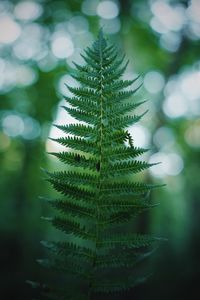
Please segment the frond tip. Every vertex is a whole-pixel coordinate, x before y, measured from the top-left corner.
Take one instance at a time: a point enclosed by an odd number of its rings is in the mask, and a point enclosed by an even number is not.
[[[43,218],[65,234],[65,240],[61,242],[42,242],[43,246],[52,252],[52,258],[48,260],[39,260],[39,263],[55,270],[63,272],[64,279],[70,280],[67,290],[62,286],[57,285],[47,294],[54,299],[71,299],[92,300],[93,294],[101,292],[105,293],[125,291],[135,286],[143,277],[137,277],[137,269],[140,269],[140,263],[149,256],[158,239],[152,236],[134,232],[128,224],[135,216],[156,206],[150,203],[149,195],[150,191],[159,186],[133,181],[135,174],[144,171],[154,165],[137,159],[141,155],[149,150],[137,147],[134,138],[129,132],[127,127],[141,120],[147,111],[141,115],[135,114],[135,110],[146,101],[136,102],[134,96],[140,86],[135,89],[128,89],[138,78],[131,80],[123,80],[122,77],[126,69],[128,62],[124,62],[124,56],[119,58],[115,46],[107,44],[102,28],[99,32],[97,40],[81,54],[85,62],[83,66],[74,63],[76,69],[72,77],[80,83],[79,88],[66,85],[73,96],[65,97],[67,105],[63,107],[67,113],[77,120],[77,124],[55,125],[66,136],[51,140],[66,147],[66,151],[53,153],[49,153],[57,158],[67,167],[64,171],[52,172],[45,171],[46,178],[57,192],[63,196],[47,201],[58,215]]]

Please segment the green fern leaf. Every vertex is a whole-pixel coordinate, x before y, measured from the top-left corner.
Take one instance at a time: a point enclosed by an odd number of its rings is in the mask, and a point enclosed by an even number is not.
[[[96,136],[96,131],[93,127],[80,124],[73,124],[69,125],[53,125],[55,126],[59,129],[63,131],[64,133],[68,134],[72,134],[76,136],[88,138],[92,138],[91,139]]]
[[[51,251],[52,259],[39,261],[44,265],[57,271],[63,272],[64,280],[71,280],[67,286],[61,286],[57,283],[46,293],[51,299],[88,300],[94,299],[94,293],[109,293],[125,291],[133,287],[145,277],[137,277],[136,266],[140,269],[140,262],[149,256],[158,239],[150,235],[134,232],[128,223],[141,213],[154,207],[148,197],[151,190],[159,186],[135,182],[133,175],[149,168],[155,165],[135,159],[145,153],[147,149],[138,148],[126,127],[140,121],[146,112],[141,115],[135,114],[135,110],[146,101],[136,103],[134,97],[140,86],[128,90],[140,77],[130,80],[123,80],[122,77],[128,64],[125,60],[125,56],[118,57],[116,48],[112,45],[108,45],[101,29],[97,40],[81,54],[85,62],[85,66],[74,63],[76,69],[72,76],[80,85],[79,87],[66,86],[74,96],[65,98],[68,105],[64,107],[67,113],[84,124],[54,125],[67,136],[51,140],[66,147],[65,152],[51,153],[67,166],[66,170],[57,172],[45,172],[48,180],[61,197],[47,201],[57,213],[53,218],[47,218],[55,228],[64,232],[66,238],[62,241],[41,243]]]

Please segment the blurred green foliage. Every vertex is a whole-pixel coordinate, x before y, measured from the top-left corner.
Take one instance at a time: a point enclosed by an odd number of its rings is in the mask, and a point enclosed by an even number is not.
[[[79,50],[92,43],[100,26],[104,26],[104,30],[110,40],[115,42],[121,51],[126,53],[130,61],[127,75],[127,79],[139,73],[143,76],[144,85],[137,97],[151,99],[148,103],[150,111],[141,124],[131,129],[136,146],[150,147],[149,161],[161,160],[162,164],[143,176],[146,181],[165,182],[167,186],[154,192],[151,197],[153,201],[161,205],[138,221],[138,227],[168,238],[168,242],[160,246],[149,266],[152,276],[148,283],[127,294],[127,299],[144,299],[149,298],[160,299],[191,298],[192,293],[197,290],[200,272],[199,252],[200,248],[200,237],[199,230],[200,222],[199,181],[200,139],[200,62],[199,58],[200,48],[200,4],[198,0],[184,1],[139,0],[103,1],[94,0],[28,1],[0,1],[0,167],[0,224],[1,278],[0,283],[2,299],[31,299],[38,296],[26,283],[26,279],[43,282],[47,275],[36,263],[36,259],[45,256],[39,240],[58,237],[59,233],[52,230],[40,217],[51,215],[49,208],[40,200],[38,196],[54,196],[53,192],[45,181],[41,167],[57,170],[63,168],[58,161],[47,155],[46,151],[55,150],[55,146],[48,139],[49,134],[54,137],[57,133],[52,127],[53,122],[61,124],[72,120],[58,108],[62,102],[62,93],[67,93],[64,82],[72,84],[69,74],[73,66],[72,61],[80,62]]]

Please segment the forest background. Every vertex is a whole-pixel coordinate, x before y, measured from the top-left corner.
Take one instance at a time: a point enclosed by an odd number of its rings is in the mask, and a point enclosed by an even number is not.
[[[147,182],[166,183],[166,187],[154,191],[151,196],[152,201],[160,205],[143,216],[138,224],[138,228],[169,239],[167,243],[162,243],[153,256],[148,266],[151,277],[148,282],[135,289],[129,296],[134,295],[134,299],[191,299],[191,295],[197,290],[200,276],[200,198],[199,168],[200,156],[200,5],[200,0],[183,1],[141,0],[102,0],[68,0],[8,1],[0,1],[0,270],[0,290],[3,300],[18,299],[32,299],[38,295],[25,280],[44,282],[47,278],[47,272],[38,265],[36,260],[46,255],[39,241],[46,239],[52,240],[60,234],[49,226],[41,217],[51,215],[51,211],[39,196],[55,197],[55,193],[45,179],[41,169],[58,170],[65,167],[54,158],[49,156],[45,152],[58,151],[62,148],[49,140],[49,136],[56,138],[61,135],[51,123],[62,124],[74,122],[61,107],[64,102],[62,95],[69,93],[64,83],[76,85],[70,74],[73,67],[73,62],[82,63],[80,52],[93,42],[101,25],[109,40],[117,45],[121,53],[125,53],[130,62],[124,78],[132,79],[140,73],[143,86],[137,94],[136,99],[149,100],[145,105],[150,111],[139,124],[134,125],[130,129],[135,145],[151,149],[145,158],[152,162],[162,161],[160,165],[153,167],[150,172],[144,172],[141,179]]]

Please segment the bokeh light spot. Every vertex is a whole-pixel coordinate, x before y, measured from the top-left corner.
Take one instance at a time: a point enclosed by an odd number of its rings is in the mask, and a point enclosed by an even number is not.
[[[133,138],[134,144],[137,147],[144,147],[144,148],[149,146],[150,140],[150,134],[149,130],[145,127],[141,125],[137,124],[136,125],[130,126],[129,130],[128,130]]]
[[[82,7],[82,12],[87,15],[91,16],[95,16],[96,15],[97,7],[99,3],[99,1],[97,0],[85,0],[84,2],[83,0]]]
[[[165,82],[164,76],[159,72],[157,71],[151,71],[147,73],[144,78],[144,86],[148,92],[153,93],[153,94],[156,93],[160,92],[163,89]]]
[[[194,71],[187,71],[182,73],[180,81],[180,86],[182,93],[183,91],[184,96],[190,100],[196,100],[200,98],[200,71],[196,71],[196,70]]]
[[[180,34],[179,34],[175,32],[169,32],[162,34],[162,36],[160,38],[160,43],[161,47],[165,49],[170,52],[176,52],[179,48],[181,42],[181,38]]]
[[[181,30],[186,22],[185,11],[182,5],[176,5],[172,6],[168,3],[165,1],[157,0],[152,3],[151,8],[152,11],[154,15],[163,26],[167,30],[177,31]]]
[[[36,59],[40,58],[46,54],[47,49],[47,45],[45,43],[46,38],[47,39],[48,35],[48,31],[44,27],[40,25],[35,23],[30,23],[32,24],[27,24],[23,26],[23,30],[21,35],[20,37],[14,45],[13,50],[15,56],[21,60],[25,60]]]
[[[160,22],[157,18],[153,17],[150,21],[150,26],[151,24],[152,29],[158,33],[162,34],[167,32],[166,28],[164,27],[162,23],[160,23]]]
[[[115,2],[111,1],[103,1],[99,3],[97,7],[97,14],[104,19],[112,19],[117,17],[119,13],[119,8],[117,4]]]
[[[166,170],[165,170],[167,175],[175,176],[179,174],[180,174],[183,169],[184,165],[183,160],[180,155],[179,155],[175,153],[170,153],[168,154],[167,154],[169,162],[170,163],[166,166]]]
[[[42,70],[44,72],[49,72],[53,70],[55,67],[56,69],[57,64],[57,60],[55,56],[53,54],[49,53],[47,55],[38,61],[38,65],[41,71]]]
[[[83,34],[83,33],[88,31],[89,27],[89,26],[88,22],[86,18],[82,16],[75,16],[71,18],[68,23],[68,28],[70,32],[70,33],[75,34]]]
[[[51,47],[53,54],[58,58],[62,59],[70,57],[73,54],[74,50],[74,45],[70,37],[65,35],[66,36],[58,36],[53,39]]]
[[[0,43],[8,44],[12,43],[20,36],[21,30],[21,29],[18,23],[13,20],[9,15],[2,15],[0,19]]]
[[[173,94],[166,98],[163,104],[163,108],[164,112],[168,117],[175,118],[181,117],[187,114],[188,109],[188,105],[183,96],[182,96],[178,93],[173,93]]]
[[[183,171],[184,164],[182,159],[181,156],[176,153],[168,153],[168,154],[161,152],[157,152],[150,157],[149,163],[156,163],[160,162],[159,164],[154,166],[151,169],[150,167],[150,171],[154,176],[159,177],[164,177],[168,175],[171,176],[175,176],[181,173],[182,169]]]
[[[18,66],[15,71],[16,81],[16,85],[20,87],[23,86],[27,86],[31,85],[36,82],[36,81],[38,77],[36,72],[32,68],[28,66],[22,65],[23,66]]]
[[[30,1],[22,1],[18,3],[17,3],[14,10],[14,15],[15,13],[16,18],[23,20],[34,20],[41,16],[41,15],[43,11],[42,7],[38,2]]]
[[[197,23],[200,23],[200,1],[198,0],[191,0],[189,3],[189,8],[188,6],[187,13],[188,15],[191,20]]]
[[[22,135],[23,138],[27,140],[32,140],[38,138],[41,132],[40,126],[38,122],[34,119],[28,116],[26,117],[25,117],[23,121],[24,121],[24,129],[21,135]]]
[[[13,114],[9,114],[4,117],[2,121],[3,132],[7,135],[11,137],[15,137],[21,135],[24,129],[24,123],[21,117],[17,115]]]
[[[104,32],[107,34],[114,34],[120,31],[121,25],[121,23],[119,19],[117,18],[109,20],[101,19],[100,22],[100,26],[104,28]]]
[[[163,127],[158,128],[155,133],[153,137],[153,140],[155,144],[157,147],[162,149],[173,145],[175,141],[175,138],[173,133],[171,129],[163,126]]]

